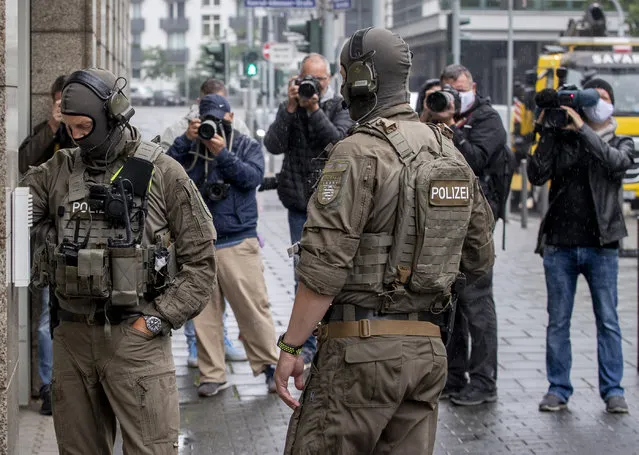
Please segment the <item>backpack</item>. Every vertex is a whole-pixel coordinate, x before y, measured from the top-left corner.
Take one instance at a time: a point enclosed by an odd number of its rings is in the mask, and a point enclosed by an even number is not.
[[[397,122],[382,118],[376,118],[356,128],[354,132],[360,132],[382,138],[391,144],[403,166],[401,171],[396,220],[381,281],[386,297],[382,311],[392,313],[409,313],[425,311],[442,311],[449,306],[452,287],[459,274],[461,256],[475,197],[474,191],[479,189],[475,176],[463,157],[454,147],[451,139],[452,133],[447,128],[415,122]],[[410,134],[402,134],[401,129],[408,129]],[[417,299],[408,293],[421,295]],[[431,140],[434,132],[436,141]]]

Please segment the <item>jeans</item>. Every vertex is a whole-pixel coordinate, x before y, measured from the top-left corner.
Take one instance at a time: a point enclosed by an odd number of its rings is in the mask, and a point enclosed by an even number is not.
[[[47,385],[51,384],[52,376],[53,352],[53,347],[50,326],[49,291],[49,287],[46,287],[41,290],[41,300],[42,310],[40,316],[37,334],[38,342],[38,372],[43,385]]]
[[[306,212],[301,212],[289,210],[288,217],[291,243],[294,244],[301,240],[303,228],[307,218]],[[315,354],[317,350],[317,341],[315,336],[311,335],[302,346],[308,351],[313,354]],[[295,293],[297,293],[297,287],[298,285],[296,273],[294,271],[295,287]]]
[[[572,361],[570,335],[570,326],[578,277],[581,273],[587,281],[592,297],[592,303],[596,321],[599,382],[600,397],[606,400],[613,396],[623,396],[624,391],[620,384],[623,374],[623,359],[620,328],[618,322],[617,307],[618,249],[575,247],[571,248],[548,246],[544,250],[543,261],[545,272],[548,299],[547,304],[548,315],[546,364],[549,392],[567,401],[574,391],[570,381],[570,373]]]
[[[449,365],[447,386],[451,388],[461,388],[466,384],[465,373],[468,372],[470,379],[470,386],[483,392],[492,392],[496,391],[497,367],[497,320],[492,290],[493,270],[464,287],[458,297],[456,318],[451,340],[447,347]],[[470,333],[470,357],[468,353],[469,345],[468,338]]]

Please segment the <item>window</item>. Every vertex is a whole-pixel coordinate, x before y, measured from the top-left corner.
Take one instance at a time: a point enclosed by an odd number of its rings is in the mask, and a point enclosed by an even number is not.
[[[170,18],[181,18],[185,17],[185,4],[182,0],[182,2],[174,2],[168,3],[168,12],[167,17]]]
[[[134,33],[136,34],[132,34],[132,47],[136,48],[140,48],[141,46],[141,34],[139,33]]]
[[[220,15],[202,15],[202,36],[205,37],[215,38],[219,38],[221,30]]]
[[[141,78],[141,71],[139,68],[136,68],[132,69],[132,77],[133,79],[137,79]]]
[[[185,41],[185,33],[172,33],[168,34],[168,49],[182,49],[186,47]]]
[[[135,3],[131,5],[131,18],[133,19],[137,19],[142,17],[141,10],[141,4],[139,3]]]
[[[202,6],[210,6],[210,1],[212,0],[202,0]]]

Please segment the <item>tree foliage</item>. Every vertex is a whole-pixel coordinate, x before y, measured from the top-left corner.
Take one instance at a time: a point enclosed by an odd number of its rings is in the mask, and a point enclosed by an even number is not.
[[[166,53],[166,50],[160,47],[152,47],[143,50],[143,61],[142,68],[144,72],[144,79],[158,79],[164,77],[171,77],[175,71],[175,67],[169,63]]]
[[[629,34],[632,36],[639,36],[639,1],[635,0],[618,0],[625,13],[625,18],[629,28]],[[612,1],[605,0],[602,3],[608,17],[612,17],[616,16],[616,9]]]

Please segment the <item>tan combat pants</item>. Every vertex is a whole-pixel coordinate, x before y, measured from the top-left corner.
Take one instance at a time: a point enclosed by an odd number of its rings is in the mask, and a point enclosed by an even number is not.
[[[236,317],[249,362],[254,375],[262,373],[266,365],[275,365],[278,359],[276,349],[276,339],[274,326],[269,304],[259,244],[257,238],[245,239],[241,244],[216,250],[218,288],[212,302],[194,319],[198,348],[198,363],[200,371],[200,382],[226,382],[223,328],[224,298],[227,299]]]
[[[116,430],[116,417],[122,430],[124,454],[147,455],[174,455],[178,454],[179,400],[170,337],[164,336],[153,337],[138,331],[130,326],[131,321],[111,326],[111,338],[106,338],[103,326],[72,322],[61,322],[54,332],[53,347],[54,355],[52,389],[54,426],[60,455],[112,454]]]
[[[446,380],[447,363],[446,350],[440,338],[409,336],[376,336],[365,339],[352,337],[327,340],[321,343],[300,401],[301,405],[294,412],[289,425],[286,443],[285,454],[329,454],[333,455],[374,454],[433,454],[438,410],[438,399]]]

